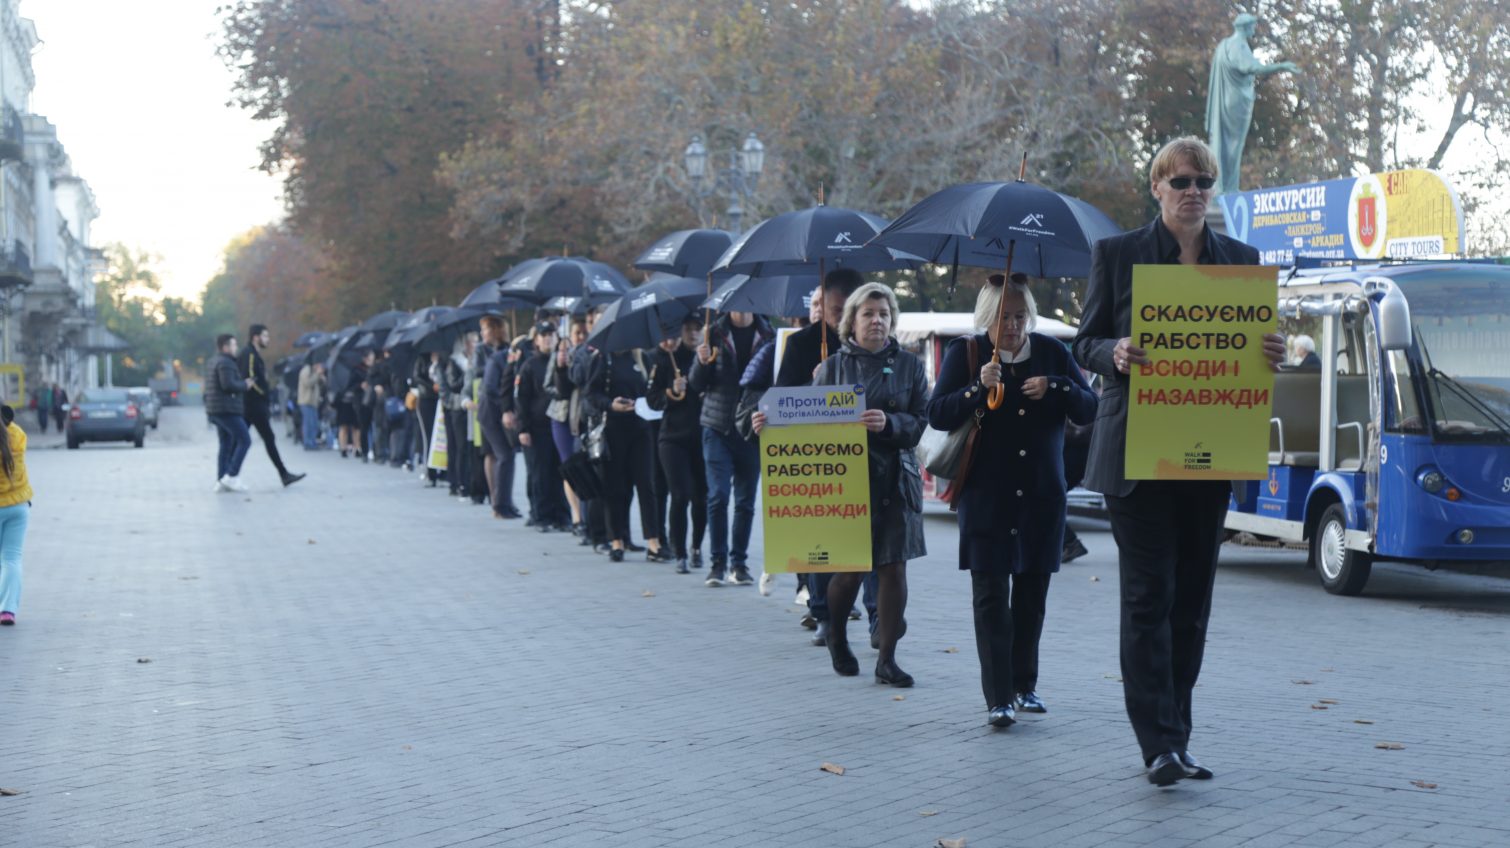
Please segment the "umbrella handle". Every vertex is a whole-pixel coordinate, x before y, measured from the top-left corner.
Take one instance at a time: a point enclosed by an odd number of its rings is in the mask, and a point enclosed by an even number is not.
[[[993,411],[1001,408],[1005,401],[1005,393],[1004,384],[999,383],[989,389],[987,401],[988,408]],[[993,361],[999,364],[999,354],[993,352]]]
[[[672,400],[679,402],[685,399],[686,395],[685,391],[678,393],[672,388],[668,388],[664,390],[667,397]],[[672,360],[674,379],[680,379],[682,375],[673,355]]]
[[[703,341],[706,345],[709,342],[712,310],[705,308],[705,321],[703,331]],[[710,352],[709,359],[709,363],[716,362],[718,355],[718,349],[709,344]],[[708,295],[711,299],[712,291],[712,272],[710,271],[707,276]]]
[[[1009,242],[1001,295],[999,298],[994,325],[999,335],[1004,315],[1005,297],[1007,290],[1011,283],[1013,260],[1015,249],[1015,240]],[[989,390],[987,401],[988,408],[993,411],[1000,409],[1005,401],[1005,384],[999,383]],[[1001,361],[999,347],[994,346],[992,360],[998,365]],[[1026,155],[1024,153],[1023,167],[1025,170]]]

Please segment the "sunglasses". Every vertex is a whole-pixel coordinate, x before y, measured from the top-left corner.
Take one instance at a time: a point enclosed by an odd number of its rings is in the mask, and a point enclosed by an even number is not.
[[[1193,183],[1200,190],[1208,190],[1214,187],[1216,178],[1202,175],[1197,177],[1183,176],[1170,177],[1167,181],[1170,187],[1178,191],[1183,191],[1189,189]]]

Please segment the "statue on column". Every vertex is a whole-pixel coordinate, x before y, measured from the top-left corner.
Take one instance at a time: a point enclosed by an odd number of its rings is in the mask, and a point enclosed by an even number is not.
[[[1216,190],[1218,194],[1239,192],[1240,164],[1247,134],[1250,128],[1255,100],[1255,81],[1257,77],[1278,73],[1299,71],[1298,66],[1291,62],[1268,64],[1260,63],[1252,52],[1249,42],[1256,28],[1257,17],[1244,13],[1235,17],[1233,34],[1219,43],[1212,60],[1206,120],[1209,143],[1217,158],[1220,169]]]

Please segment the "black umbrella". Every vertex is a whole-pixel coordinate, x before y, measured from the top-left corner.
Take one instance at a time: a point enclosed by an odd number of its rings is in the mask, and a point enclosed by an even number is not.
[[[1121,229],[1091,204],[1025,181],[1026,154],[1017,181],[968,184],[946,188],[920,201],[874,238],[872,243],[905,250],[937,263],[1005,268],[1005,279],[1012,274],[1018,246],[1022,248],[1024,264],[1039,277],[1088,276],[1092,246],[1096,241],[1121,233]],[[998,409],[1006,399],[1003,387],[994,387],[987,400],[990,409]],[[1000,323],[1005,302],[1002,297],[995,322]],[[996,350],[992,359],[999,362],[1000,350]]]
[[[578,257],[555,257],[524,262],[503,277],[499,289],[500,297],[515,297],[537,305],[557,296],[613,297],[626,292],[631,288],[629,282],[622,273],[607,265]]]
[[[320,331],[309,331],[300,335],[294,342],[292,347],[298,349],[306,349],[315,346],[325,340],[327,333]]]
[[[821,288],[825,270],[842,267],[864,272],[916,268],[923,262],[917,257],[878,245],[869,244],[872,238],[887,226],[885,219],[861,211],[820,205],[814,207],[781,214],[761,222],[741,236],[715,265],[715,271],[726,270],[758,277],[817,274]],[[821,335],[821,357],[827,358],[827,334]]]
[[[598,318],[586,342],[593,347],[611,352],[653,347],[677,332],[683,318],[691,312],[692,308],[663,289],[652,288],[647,285],[628,294],[608,306]]]
[[[491,313],[490,309],[475,307],[458,307],[428,325],[428,331],[415,342],[415,350],[422,353],[439,352],[449,354],[457,340],[469,332],[480,331],[480,318]]]
[[[375,315],[360,324],[358,329],[364,331],[390,330],[395,327],[409,317],[410,313],[397,310],[389,310]]]
[[[384,344],[385,349],[391,350],[406,344],[413,344],[425,335],[430,325],[449,314],[453,308],[446,306],[433,306],[420,309],[410,315],[408,319],[393,328]]]
[[[459,304],[459,308],[483,307],[496,312],[518,309],[534,309],[534,303],[515,297],[503,297],[499,291],[501,278],[487,281],[465,297]]]
[[[631,296],[653,291],[665,294],[687,305],[689,310],[699,308],[707,298],[705,279],[692,277],[680,277],[667,274],[654,274],[650,280],[631,290]]]
[[[735,311],[787,317],[800,317],[809,315],[813,291],[819,287],[819,278],[815,276],[784,276],[753,278],[746,275],[735,275],[717,289],[701,306],[714,311],[728,312]]]
[[[662,237],[633,263],[633,267],[644,270],[664,272],[681,277],[704,278],[734,241],[731,233],[718,229],[695,229],[674,232]]]
[[[592,305],[589,299],[581,297],[555,297],[542,304],[540,309],[547,312],[565,313],[575,317],[584,317]]]
[[[330,353],[334,347],[356,329],[353,325],[335,333],[327,333],[315,344],[306,351],[302,365],[316,362],[325,363]]]

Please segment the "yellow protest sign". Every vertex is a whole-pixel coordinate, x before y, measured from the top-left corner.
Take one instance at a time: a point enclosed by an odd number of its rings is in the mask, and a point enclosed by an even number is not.
[[[796,573],[868,571],[872,568],[870,497],[866,430],[857,418],[864,409],[863,385],[773,389],[763,397],[760,406],[769,421],[759,436],[763,491],[764,570],[769,573]]]
[[[1273,267],[1237,266],[1138,265],[1133,270],[1132,343],[1146,350],[1151,363],[1133,368],[1128,399],[1125,476],[1131,480],[1219,480],[1264,479],[1267,474],[1267,446],[1274,377],[1262,348],[1262,337],[1276,328],[1277,272]]]

